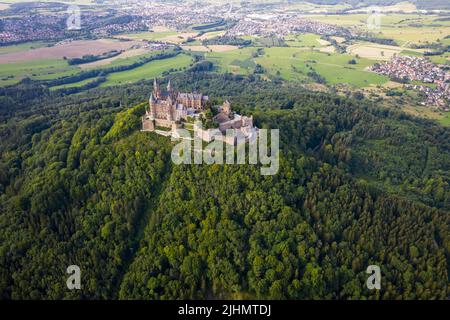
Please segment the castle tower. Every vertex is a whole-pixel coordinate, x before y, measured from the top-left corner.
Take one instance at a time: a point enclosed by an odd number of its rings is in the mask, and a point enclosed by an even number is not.
[[[161,97],[161,92],[158,84],[156,78],[154,79],[153,88],[153,95],[154,95],[156,99],[160,99]]]
[[[152,93],[149,99],[149,112],[147,114],[153,119],[157,118],[156,117],[156,111],[154,105],[155,102],[154,98],[153,93]]]
[[[227,99],[223,104],[222,108],[222,112],[227,115],[230,115],[231,113],[231,104]]]
[[[169,79],[167,86],[167,91],[169,94],[169,96],[172,92],[172,88],[173,89],[171,85],[171,81]]]

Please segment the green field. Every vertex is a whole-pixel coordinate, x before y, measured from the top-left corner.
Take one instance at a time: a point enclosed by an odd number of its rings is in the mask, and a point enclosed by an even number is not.
[[[363,14],[329,15],[312,15],[308,18],[319,21],[349,27],[355,27],[361,30],[370,31],[374,33],[381,38],[388,38],[396,40],[399,45],[406,45],[413,43],[433,42],[439,39],[443,39],[450,34],[450,21],[438,21],[444,17],[438,15],[400,14],[396,14],[390,13],[381,15],[381,26],[380,30],[368,30],[367,25],[369,14]]]
[[[17,83],[23,78],[28,77],[34,80],[50,80],[62,77],[70,76],[82,72],[82,69],[78,66],[70,66],[64,59],[44,59],[40,60],[36,60],[4,64],[0,65],[0,86],[11,85]],[[107,69],[109,68],[134,64],[144,58],[147,58],[163,52],[160,50],[153,52],[141,55],[113,60],[109,64],[92,68],[87,70],[98,69]],[[6,51],[9,51],[17,49],[15,45],[2,48]],[[18,46],[26,51],[30,44],[22,44]]]
[[[301,79],[306,77],[308,72],[312,69],[326,79],[327,83],[332,84],[346,83],[358,87],[366,87],[373,84],[377,85],[387,82],[389,78],[370,72],[363,70],[374,62],[367,59],[357,59],[357,65],[349,65],[347,62],[355,57],[347,54],[341,54],[335,53],[329,54],[311,50],[307,50],[295,48],[266,48],[264,56],[256,58],[256,62],[260,64],[264,67],[272,74],[279,74],[286,79]]]
[[[60,77],[72,75],[81,71],[77,66],[70,66],[65,60],[59,59],[47,59],[45,60],[37,60],[5,64],[0,65],[0,86],[9,85],[16,83],[26,77],[37,80],[42,80],[55,79]]]
[[[353,86],[360,87],[366,87],[372,85],[378,85],[387,82],[389,78],[370,72],[363,70],[374,63],[368,59],[356,59],[358,64],[354,65],[348,64],[349,60],[354,59],[353,55],[334,53],[324,53],[307,48],[278,47],[270,48],[264,48],[264,55],[254,58],[253,55],[258,48],[249,47],[241,49],[225,52],[206,53],[206,59],[216,64],[218,72],[229,72],[237,74],[247,74],[252,73],[257,63],[261,65],[265,68],[267,75],[280,76],[287,80],[308,80],[308,72],[313,70],[326,79],[327,83],[332,84],[346,83]]]
[[[152,61],[134,69],[121,72],[112,73],[107,76],[107,81],[100,85],[103,87],[135,82],[146,79],[150,79],[160,75],[165,72],[172,71],[176,69],[180,69],[189,66],[192,62],[191,56],[180,54],[174,57],[166,59]]]
[[[139,40],[140,39],[144,40],[155,41],[160,40],[167,37],[177,35],[177,31],[166,31],[162,32],[142,32],[136,33],[124,34],[117,37],[125,37],[131,39]]]
[[[67,84],[52,87],[48,88],[52,91],[55,90],[71,88],[81,87],[86,85],[97,80],[99,78],[89,78],[78,82]]]
[[[256,48],[249,47],[225,52],[212,52],[206,54],[206,58],[217,66],[219,72],[228,72],[238,74],[248,74],[253,71],[255,63],[252,58],[252,53],[256,52]]]
[[[439,120],[440,123],[445,126],[450,126],[450,114],[448,111],[443,118]]]
[[[322,47],[324,46],[320,44],[319,39],[320,41],[320,36],[316,34],[302,34],[298,35],[289,35],[284,37],[286,44],[291,47]]]
[[[0,55],[3,54],[15,53],[32,49],[35,49],[47,46],[50,43],[46,42],[40,41],[37,41],[33,42],[28,42],[14,45],[4,46],[0,46]]]
[[[95,67],[95,68],[92,69],[108,69],[108,68],[121,66],[130,65],[140,61],[140,60],[154,56],[163,52],[165,51],[161,50],[158,50],[156,51],[152,51],[152,52],[141,55],[134,56],[125,58],[122,58],[116,59],[105,65]]]

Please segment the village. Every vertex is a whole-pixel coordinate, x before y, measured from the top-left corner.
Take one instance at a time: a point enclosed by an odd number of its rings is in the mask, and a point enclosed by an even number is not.
[[[398,82],[407,83],[405,89],[417,90],[426,95],[426,101],[421,104],[425,105],[429,105],[438,107],[445,111],[450,111],[450,73],[447,67],[442,65],[438,65],[426,58],[413,56],[401,56],[395,55],[390,61],[380,64],[378,63],[369,68],[371,71],[388,76],[393,80]],[[409,82],[420,82],[413,84]]]
[[[226,35],[231,36],[260,35],[258,36],[275,36],[280,37],[294,33],[313,33],[321,35],[349,37],[351,36],[350,32],[346,29],[336,25],[328,24],[310,20],[300,16],[301,15],[284,14],[264,15],[252,14],[238,21],[231,29],[227,31]]]

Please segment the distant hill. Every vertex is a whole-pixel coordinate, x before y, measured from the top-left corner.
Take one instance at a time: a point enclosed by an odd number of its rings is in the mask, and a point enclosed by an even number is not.
[[[393,5],[402,2],[406,2],[403,0],[361,0],[363,1],[357,0],[309,0],[306,2],[315,3],[313,4],[332,5],[336,4],[345,3],[350,4],[354,6],[360,7],[372,5],[377,5],[384,6]],[[450,9],[450,1],[446,0],[412,0],[408,2],[415,3],[418,9],[427,9],[429,10],[434,9]]]

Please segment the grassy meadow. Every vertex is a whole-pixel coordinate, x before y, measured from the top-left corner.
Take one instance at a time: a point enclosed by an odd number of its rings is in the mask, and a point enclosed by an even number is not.
[[[169,72],[187,67],[192,63],[192,59],[189,55],[181,54],[174,57],[161,60],[152,61],[134,69],[120,72],[112,73],[107,76],[107,81],[101,84],[102,87],[117,85],[128,83],[136,82],[140,80],[150,79],[158,76],[165,72]]]

